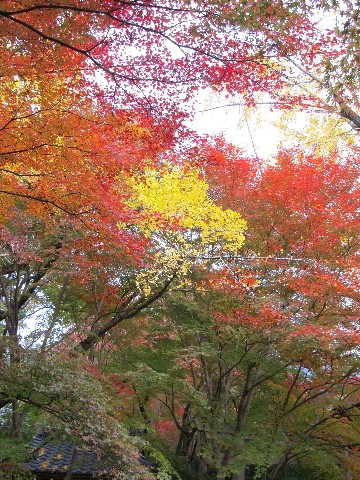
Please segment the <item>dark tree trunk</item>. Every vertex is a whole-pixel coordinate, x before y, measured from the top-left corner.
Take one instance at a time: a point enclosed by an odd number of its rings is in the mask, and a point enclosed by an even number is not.
[[[21,422],[21,416],[19,410],[19,403],[21,403],[17,400],[13,400],[12,403],[12,437],[14,438],[18,438],[20,434]]]
[[[207,473],[208,475],[208,463],[205,458],[201,456],[202,457],[199,457],[198,479],[199,480],[207,480],[208,478]]]

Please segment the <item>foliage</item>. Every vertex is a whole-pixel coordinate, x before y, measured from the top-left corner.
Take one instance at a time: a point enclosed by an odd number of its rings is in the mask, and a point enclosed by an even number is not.
[[[192,169],[187,171],[183,168],[176,168],[162,173],[157,170],[146,172],[144,180],[131,178],[132,186],[135,192],[134,206],[143,208],[146,212],[161,213],[169,223],[174,222],[194,234],[189,233],[191,243],[192,238],[199,231],[200,244],[215,244],[222,240],[224,244],[224,250],[235,253],[240,248],[244,241],[243,233],[247,224],[241,219],[240,214],[229,209],[225,210],[215,204],[208,195],[208,185],[199,178],[199,171]],[[150,225],[146,226],[150,232],[157,227]]]
[[[159,464],[158,478],[178,477],[172,465],[178,462],[185,475],[235,480],[248,465],[276,480],[295,465],[312,476],[315,462],[331,464],[334,480],[341,466],[355,478],[358,474],[359,340],[359,175],[357,133],[360,127],[358,111],[359,9],[355,2],[302,1],[288,2],[207,0],[150,2],[108,0],[18,1],[4,0],[0,9],[0,56],[2,67],[0,82],[0,333],[0,406],[11,411],[11,429],[4,415],[6,454],[19,466],[10,435],[23,444],[44,419],[61,424],[75,442],[85,442],[109,454],[120,478],[153,477],[136,460],[140,448],[148,449]],[[222,139],[199,138],[187,125],[195,112],[198,88],[222,92],[250,109],[262,102],[280,110],[321,111],[325,123],[312,116],[306,128],[272,159],[251,159]],[[129,436],[128,429],[143,426],[150,430],[149,441]],[[349,137],[345,122],[354,130],[351,140],[339,141],[333,132]]]
[[[15,440],[7,435],[1,435],[1,440],[2,450],[0,455],[1,475],[4,480],[33,480],[34,477],[24,466],[29,445],[27,438],[25,441],[19,442],[19,438]]]
[[[48,414],[48,424],[58,431],[62,429],[74,442],[90,446],[99,452],[111,466],[113,478],[154,478],[138,462],[140,444],[126,432],[118,420],[112,392],[101,380],[91,365],[87,365],[80,361],[68,358],[56,358],[48,359],[45,364],[43,359],[34,353],[29,353],[22,358],[21,364],[6,368],[2,376],[1,387],[11,397],[40,408]]]
[[[358,223],[355,219],[358,208],[357,166],[350,157],[346,163],[335,163],[334,158],[304,157],[292,151],[279,154],[278,162],[254,174],[255,164],[234,160],[211,156],[206,174],[216,189],[216,195],[225,205],[240,208],[249,224],[245,245],[237,254],[215,257],[212,270],[193,279],[184,290],[169,293],[164,299],[164,308],[145,321],[137,335],[139,345],[114,337],[117,348],[113,355],[127,381],[132,384],[134,398],[145,408],[147,421],[175,444],[174,428],[178,430],[177,452],[187,456],[189,462],[205,461],[208,476],[217,472],[218,476],[235,473],[251,463],[266,471],[273,462],[273,478],[277,478],[288,464],[311,456],[313,451],[326,456],[330,450],[335,466],[346,445],[357,445],[359,369],[358,357],[352,353],[358,348],[357,309],[357,284],[350,281],[358,266]],[[162,433],[166,421],[174,424]],[[160,408],[162,420],[156,417]]]

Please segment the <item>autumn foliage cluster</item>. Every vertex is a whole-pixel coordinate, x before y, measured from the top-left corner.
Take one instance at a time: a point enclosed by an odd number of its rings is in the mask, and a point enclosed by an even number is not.
[[[98,0],[5,0],[0,3],[0,437],[0,477],[9,480],[33,479],[26,465],[26,447],[34,434],[46,425],[54,432],[54,441],[64,438],[79,446],[87,445],[106,460],[106,476],[121,479],[278,480],[285,479],[360,480],[359,264],[360,228],[359,99],[359,8],[356,2],[319,1],[217,0],[200,1]],[[259,105],[267,105],[269,133],[273,132],[273,116],[283,139],[276,154],[260,159],[258,153],[229,143],[224,135],[199,135],[191,125],[204,95],[242,106],[246,120],[257,117]]]

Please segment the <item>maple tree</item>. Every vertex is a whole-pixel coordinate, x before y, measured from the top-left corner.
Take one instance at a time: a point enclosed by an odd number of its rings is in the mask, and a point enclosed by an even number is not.
[[[245,0],[225,14],[225,18],[235,31],[239,29],[243,31],[245,37],[252,45],[256,45],[258,60],[267,63],[279,74],[284,88],[280,88],[275,92],[268,92],[268,98],[257,98],[258,102],[268,102],[278,108],[321,111],[335,114],[348,123],[356,132],[360,126],[358,98],[356,92],[359,77],[358,72],[358,22],[359,14],[358,7],[351,2],[344,4],[340,2],[259,2]]]
[[[357,363],[349,354],[350,345],[348,339],[333,346],[324,335],[315,340],[310,334],[306,340],[303,333],[298,334],[279,313],[265,308],[255,313],[249,301],[235,317],[220,316],[216,321],[208,308],[224,308],[224,298],[213,292],[209,294],[173,298],[166,313],[170,320],[164,320],[160,334],[158,324],[149,329],[136,355],[124,344],[117,354],[120,368],[130,363],[125,378],[135,385],[136,396],[145,407],[147,421],[163,435],[167,444],[171,440],[179,456],[183,454],[202,479],[210,475],[220,478],[233,474],[233,478],[240,478],[246,465],[254,464],[265,473],[273,463],[272,479],[278,478],[289,463],[312,456],[315,450],[321,456],[328,450],[342,453],[349,445],[353,449],[357,444],[357,422],[358,377],[351,375]],[[334,478],[341,478],[337,468],[338,458],[330,455],[327,461],[334,463]],[[174,427],[164,430],[166,422]],[[166,357],[162,361],[161,354],[165,349]],[[244,319],[243,311],[247,309],[248,317]]]
[[[250,451],[280,430],[285,440],[273,444],[279,461],[272,474],[275,479],[293,458],[309,452],[299,437],[305,432],[313,447],[321,450],[326,428],[336,441],[331,455],[356,471],[353,455],[348,458],[339,449],[357,444],[346,418],[356,415],[357,359],[350,356],[358,344],[358,173],[356,145],[351,145],[344,156],[333,143],[326,158],[308,148],[306,155],[299,147],[279,152],[272,165],[262,165],[220,140],[200,139],[184,125],[194,112],[197,89],[207,88],[240,97],[248,107],[264,101],[282,109],[317,109],[340,116],[356,130],[360,128],[356,90],[358,77],[358,6],[330,2],[184,1],[151,2],[108,0],[23,2],[4,0],[0,8],[1,47],[0,118],[0,211],[1,219],[0,286],[1,360],[0,406],[12,402],[12,433],[19,436],[26,403],[48,410],[84,435],[89,428],[79,404],[81,393],[90,398],[92,387],[99,393],[99,405],[93,405],[95,414],[109,426],[115,417],[107,414],[112,407],[101,391],[109,380],[94,369],[89,377],[82,359],[84,352],[93,363],[100,362],[105,349],[115,346],[120,324],[149,308],[157,322],[156,303],[171,289],[170,305],[181,291],[195,296],[187,304],[205,305],[197,323],[201,336],[191,326],[169,323],[178,337],[167,344],[169,361],[177,361],[186,350],[187,365],[176,370],[182,381],[160,391],[176,402],[170,412],[181,433],[177,450],[199,461],[198,470],[236,477],[236,469],[253,458]],[[253,407],[259,421],[271,411],[275,422],[262,426],[265,435],[244,448],[236,443],[250,425]],[[38,325],[25,340],[20,326],[33,318]],[[39,377],[33,376],[32,353],[39,364],[49,362],[49,375],[39,367]],[[219,310],[208,308],[213,299],[198,291],[203,288],[213,289]],[[99,423],[94,426],[92,442],[104,438],[110,440]],[[83,380],[77,389],[67,372],[74,368]],[[124,458],[124,433],[119,426],[118,454]],[[49,393],[43,397],[29,388],[30,380]],[[179,422],[182,413],[191,424],[190,433]],[[258,465],[269,464],[270,446]],[[244,336],[255,343],[249,357]],[[209,389],[209,381],[220,384],[215,396]],[[226,440],[215,421],[231,431]],[[236,364],[223,375],[222,361]],[[240,394],[240,401],[228,399],[232,389]],[[317,426],[308,421],[313,414],[322,418]],[[152,390],[159,388],[159,379],[153,374]],[[242,464],[230,460],[235,455],[245,456]],[[239,423],[234,420],[234,412],[245,412]],[[74,402],[71,409],[66,401],[67,391]],[[141,371],[132,375],[141,384]],[[258,362],[250,368],[255,350]],[[57,392],[59,377],[66,381]],[[55,363],[59,354],[65,367]]]
[[[294,38],[302,32],[307,39],[298,49],[304,61],[320,70],[332,59],[340,63],[346,54],[336,48],[348,37],[349,48],[353,48],[352,32],[356,14],[349,10],[340,14],[350,16],[346,32],[334,32],[330,42],[328,30],[316,29],[316,24],[305,11],[301,2],[286,8],[264,5],[256,8],[250,3],[245,3],[240,13],[238,6],[212,2],[191,7],[181,3],[168,5],[132,2],[72,2],[59,5],[53,2],[22,4],[9,1],[2,4],[1,20],[7,33],[3,43],[4,78],[8,78],[3,95],[13,107],[10,115],[4,112],[4,143],[12,147],[4,150],[2,155],[16,159],[27,150],[31,153],[54,147],[60,148],[65,137],[58,130],[59,123],[71,125],[82,114],[59,106],[58,99],[67,91],[72,105],[82,103],[86,91],[88,104],[96,105],[107,97],[103,113],[98,112],[97,121],[105,113],[110,122],[98,133],[96,145],[115,123],[105,111],[109,108],[127,122],[137,123],[139,111],[146,112],[146,122],[154,126],[157,116],[160,120],[159,133],[168,140],[174,130],[180,123],[189,107],[186,101],[198,86],[210,86],[244,94],[246,102],[253,103],[257,91],[277,95],[285,84],[286,68],[277,65],[273,57],[286,58],[294,49]],[[32,191],[32,198],[38,201],[58,201],[57,189],[51,199],[44,197],[55,186],[52,184],[37,194]],[[14,135],[16,128],[26,124],[32,139]],[[51,131],[47,118],[57,111],[52,137],[45,134]],[[43,108],[36,106],[41,91],[45,102]],[[301,106],[303,102],[290,94],[289,101]],[[86,126],[75,124],[75,130],[90,128],[91,123]],[[20,97],[28,100],[21,108],[18,104]],[[102,81],[94,75],[97,70],[102,72]],[[121,62],[117,53],[120,48],[123,53]],[[39,123],[35,132],[32,127],[34,121]],[[78,147],[75,140],[68,148]],[[8,176],[13,171],[5,166]],[[177,50],[173,55],[169,44]],[[278,43],[270,43],[276,36]],[[10,195],[15,194],[10,190],[4,190]],[[163,114],[159,113],[159,100]],[[247,28],[248,34],[241,34]],[[19,194],[29,196],[29,192]]]
[[[42,45],[43,53],[65,51],[67,56],[73,58],[77,68],[99,69],[108,85],[101,93],[112,96],[112,100],[136,109],[140,107],[160,117],[163,123],[170,118],[178,124],[188,108],[185,101],[192,96],[192,87],[207,86],[243,96],[245,102],[255,103],[257,91],[264,93],[281,108],[296,106],[306,108],[310,105],[337,113],[359,129],[356,89],[358,75],[356,67],[358,42],[356,31],[358,27],[358,9],[350,3],[344,6],[337,2],[261,2],[251,1],[223,3],[219,0],[204,2],[150,2],[114,1],[102,2],[88,0],[57,3],[52,1],[19,3],[11,1],[3,2],[1,13],[2,24],[9,35],[33,49]],[[163,91],[172,95],[161,95]],[[116,54],[122,52],[121,58]]]
[[[1,255],[1,319],[3,323],[4,353],[8,348],[11,362],[20,362],[19,325],[24,315],[29,315],[29,303],[39,295],[42,286],[61,270],[61,260],[71,251],[77,250],[79,257],[91,244],[105,242],[127,255],[131,245],[132,253],[136,242],[140,251],[142,242],[129,232],[120,231],[116,224],[121,220],[127,220],[132,216],[131,209],[123,205],[126,192],[120,193],[120,173],[125,174],[129,168],[125,155],[129,148],[140,167],[144,154],[143,148],[147,142],[146,150],[150,159],[152,149],[148,130],[138,125],[131,116],[114,110],[105,110],[105,105],[89,99],[81,104],[74,102],[81,88],[86,88],[78,73],[65,75],[44,73],[35,69],[26,71],[26,78],[17,71],[15,77],[8,76],[1,86],[1,95],[3,99],[1,138],[2,142],[1,185],[2,250]],[[14,432],[19,431],[15,421]],[[47,84],[53,80],[52,88]],[[42,66],[40,57],[38,68]]]
[[[249,80],[242,73],[249,71],[262,84],[261,89],[268,88],[276,80],[271,71],[252,59],[251,45],[227,38],[226,32],[220,31],[218,23],[214,29],[214,21],[222,12],[223,4],[214,2],[188,4],[182,1],[162,3],[117,1],[100,2],[95,0],[56,3],[52,1],[41,3],[34,1],[23,5],[9,0],[3,4],[0,15],[3,27],[15,41],[22,42],[30,49],[39,48],[57,53],[64,51],[74,60],[77,69],[99,69],[109,84],[102,93],[112,96],[115,103],[119,99],[122,106],[127,102],[131,108],[153,109],[164,120],[170,116],[174,121],[173,108],[178,114],[182,109],[179,99],[186,100],[191,92],[190,86],[203,86],[221,83],[234,67],[238,68],[238,76],[231,81],[237,84],[238,91],[248,92]],[[159,87],[162,92],[170,92],[175,96],[172,102],[169,94],[161,97],[161,115],[159,107]],[[237,56],[232,57],[237,49]],[[146,88],[151,85],[151,92]]]
[[[332,478],[341,478],[340,461],[343,468],[353,462],[355,475],[358,443],[357,434],[359,412],[358,310],[358,269],[359,225],[357,220],[358,202],[358,166],[355,156],[345,161],[336,161],[336,155],[325,158],[307,156],[296,150],[280,152],[276,164],[261,167],[252,159],[237,157],[232,146],[228,151],[222,143],[201,161],[207,180],[213,181],[213,193],[222,205],[241,211],[248,224],[245,243],[238,255],[226,251],[221,254],[203,252],[204,259],[213,263],[211,273],[200,272],[183,288],[166,296],[161,310],[152,318],[146,318],[136,332],[137,340],[129,345],[123,331],[113,337],[115,364],[121,378],[134,385],[132,395],[146,412],[145,418],[138,414],[137,420],[161,429],[164,421],[158,418],[158,410],[169,425],[165,431],[167,443],[171,438],[177,455],[185,455],[201,479],[208,476],[240,478],[246,465],[252,464],[274,479],[281,478],[284,470],[299,462],[311,466],[315,454],[333,464]],[[351,452],[349,463],[345,451]]]
[[[261,174],[256,175],[254,165],[248,161],[234,162],[221,155],[210,157],[208,174],[216,178],[215,186],[217,195],[221,195],[226,206],[236,207],[241,210],[249,225],[247,248],[239,259],[238,269],[230,264],[230,270],[243,288],[247,288],[246,272],[252,274],[255,282],[250,284],[249,294],[253,296],[252,305],[257,301],[271,309],[258,322],[241,306],[237,318],[240,326],[255,321],[252,325],[253,333],[259,328],[261,333],[267,324],[266,317],[274,319],[273,333],[276,333],[276,322],[280,322],[281,333],[286,333],[283,315],[290,318],[295,331],[291,334],[301,338],[300,351],[293,345],[290,350],[301,357],[309,346],[309,355],[303,366],[299,366],[297,382],[302,377],[301,368],[305,369],[308,380],[318,382],[312,363],[318,368],[320,377],[326,371],[324,381],[325,404],[334,402],[327,389],[331,384],[339,360],[339,384],[346,370],[349,376],[342,394],[335,397],[338,402],[344,398],[344,412],[348,411],[356,414],[358,382],[358,370],[357,357],[353,355],[358,343],[358,291],[357,287],[359,226],[357,218],[358,204],[357,184],[358,172],[356,148],[346,161],[337,160],[336,152],[326,158],[305,156],[299,151],[279,152],[276,164],[265,167]],[[319,398],[318,386],[311,385],[307,393],[294,383],[292,388],[300,390],[299,397],[305,401],[312,397],[310,392],[317,392],[314,398]],[[321,346],[312,345],[312,338],[323,339]],[[323,413],[321,426],[332,417],[327,413]],[[320,432],[319,437],[324,442],[324,432]],[[331,438],[336,443],[334,431]],[[218,174],[224,179],[219,183]],[[351,364],[345,367],[348,358]]]
[[[64,377],[58,364],[52,372],[51,358],[60,355],[65,366],[81,352],[92,350],[96,344],[107,337],[108,332],[126,319],[133,317],[158,299],[172,284],[177,285],[184,279],[194,258],[208,248],[219,252],[228,248],[233,252],[242,245],[245,225],[239,214],[217,207],[208,196],[206,183],[200,179],[197,170],[165,172],[162,178],[150,171],[141,176],[133,173],[127,181],[127,201],[129,212],[137,212],[137,218],[127,215],[127,225],[119,214],[113,232],[105,230],[99,232],[86,223],[82,214],[80,222],[69,222],[66,215],[57,214],[50,221],[30,213],[26,208],[19,206],[15,219],[8,223],[8,242],[4,244],[2,264],[1,291],[3,303],[2,317],[4,322],[1,389],[3,405],[13,402],[13,434],[18,436],[21,425],[22,411],[18,402],[38,406],[70,425],[79,423],[82,433],[87,437],[86,411],[82,418],[76,400],[82,388],[86,392],[86,376],[83,385],[75,389],[64,371]],[[152,203],[157,194],[157,187],[169,189],[171,185],[174,201],[170,211]],[[31,332],[31,336],[20,341],[20,326],[25,317],[36,319],[37,327]],[[39,378],[32,372],[36,369],[23,350],[23,342],[30,343],[28,350],[34,356],[36,365],[42,365],[44,358],[48,358],[46,369],[48,378],[39,367]],[[101,397],[94,407],[101,409],[96,415],[103,423],[107,417],[105,400]],[[193,189],[198,193],[197,204],[190,201],[185,209],[182,202]],[[133,239],[132,249],[138,244],[139,252],[130,252],[123,240],[123,235]],[[91,439],[96,445],[96,436],[104,435],[93,426]],[[230,230],[227,226],[227,218],[234,220]],[[122,437],[118,446],[118,455],[123,456],[121,447]],[[28,383],[37,384],[37,388],[30,388]],[[70,394],[75,398],[68,406]],[[171,183],[176,177],[178,181],[177,186]],[[117,187],[124,188],[125,179]],[[132,477],[137,478],[135,468]]]

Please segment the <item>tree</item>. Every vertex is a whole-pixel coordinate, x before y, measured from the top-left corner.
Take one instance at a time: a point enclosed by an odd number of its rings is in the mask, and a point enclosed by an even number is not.
[[[209,357],[192,379],[193,399],[182,408],[186,423],[190,417],[206,425],[200,433],[199,426],[188,444],[182,437],[179,450],[199,442],[193,452],[203,470],[212,468],[219,476],[235,470],[231,457],[237,448],[237,434],[243,433],[250,409],[270,387],[273,411],[278,411],[276,427],[287,440],[278,448],[284,459],[272,473],[276,477],[303,444],[291,440],[287,423],[293,411],[279,414],[270,382],[274,381],[285,406],[316,390],[321,397],[344,388],[335,418],[337,426],[356,407],[348,402],[356,388],[346,352],[356,347],[358,243],[356,147],[349,148],[349,158],[341,162],[334,148],[326,159],[299,150],[280,151],[273,166],[261,167],[222,142],[199,139],[184,125],[193,113],[197,88],[202,87],[241,96],[248,107],[265,100],[280,108],[317,108],[338,114],[358,130],[356,87],[358,10],[354,5],[300,2],[274,4],[250,2],[173,2],[72,0],[58,4],[52,0],[23,2],[3,1],[0,9],[2,74],[0,88],[0,164],[1,186],[0,319],[2,336],[0,358],[3,365],[0,406],[12,401],[12,434],[19,435],[23,402],[45,409],[51,404],[67,410],[64,391],[74,389],[74,411],[79,408],[79,393],[69,381],[57,398],[50,375],[36,384],[47,385],[49,396],[42,397],[27,387],[33,371],[30,353],[50,366],[58,354],[67,365],[83,373],[82,354],[96,362],[98,345],[107,342],[120,323],[156,306],[170,288],[193,290],[188,277],[198,280],[197,289],[206,270],[211,272],[210,284],[222,291],[217,272],[225,274],[227,294],[237,305],[219,307],[219,315],[210,308],[203,319]],[[214,364],[214,379],[226,379],[217,369],[223,356],[235,361],[230,350],[222,347],[222,335],[231,346],[225,326],[214,330],[212,321],[233,325],[235,335],[254,335],[260,367],[267,369],[272,358],[265,345],[276,344],[274,365],[259,384],[256,375],[261,369],[246,354],[233,387],[244,394],[244,403],[228,403],[224,415],[214,407],[215,399],[207,387],[206,368]],[[322,350],[308,364],[277,344],[279,319],[289,323],[286,340],[295,352],[302,339],[309,357],[313,346],[307,332],[317,333]],[[206,413],[209,404],[231,431],[234,442],[223,439]],[[296,419],[299,432],[310,428],[306,415],[318,410],[311,395]],[[181,349],[202,349],[196,333],[177,331],[186,338]],[[24,343],[20,326],[31,317],[40,325]],[[337,25],[321,25],[317,19],[327,10],[330,16],[342,13]],[[273,320],[268,339],[260,336],[263,318]],[[249,223],[246,245],[238,252],[244,240],[243,214]],[[181,370],[183,389],[187,388],[189,366]],[[176,194],[167,204],[160,198],[176,187]],[[75,422],[72,412],[62,417],[56,408],[52,413],[69,422]],[[324,410],[320,426],[328,427],[332,420]],[[324,372],[333,377],[333,386],[328,392]],[[238,424],[234,418],[234,410],[247,413]],[[311,429],[312,441],[319,443],[317,426]],[[247,315],[248,325],[237,326],[239,316]],[[212,431],[213,440],[204,443],[204,430]],[[352,435],[340,430],[341,445]],[[334,372],[327,370],[329,355],[335,364]],[[247,378],[255,383],[248,396]],[[213,464],[206,448],[216,453]],[[296,67],[301,77],[291,78]],[[229,393],[220,386],[220,397]],[[173,421],[180,412],[172,410]],[[92,388],[83,387],[88,397]],[[104,399],[103,413],[109,405]]]
[[[83,400],[79,400],[80,390],[86,397],[92,389],[88,373],[81,377],[81,371],[85,368],[78,355],[90,350],[90,358],[96,358],[95,345],[107,337],[108,333],[126,319],[133,317],[160,298],[172,284],[176,285],[186,277],[192,259],[208,249],[236,251],[243,242],[245,225],[239,214],[217,207],[208,196],[206,183],[198,178],[199,174],[195,169],[170,171],[165,169],[163,177],[159,177],[159,172],[149,171],[143,176],[131,176],[128,180],[128,208],[130,213],[142,208],[135,223],[125,225],[119,222],[111,236],[105,231],[93,229],[77,223],[67,224],[67,216],[54,215],[54,220],[50,222],[40,217],[30,216],[26,208],[18,209],[16,221],[11,222],[8,243],[4,245],[2,280],[3,318],[5,325],[3,337],[1,389],[4,405],[12,401],[13,407],[12,431],[14,435],[19,435],[22,417],[19,401],[40,408],[64,422],[70,428],[73,424],[85,438],[102,449],[110,437],[99,430],[94,423],[91,435],[86,432],[89,428],[88,403],[83,414],[80,406]],[[172,184],[173,201],[170,211],[155,203],[159,189],[169,189]],[[39,328],[33,329],[31,338],[19,339],[19,328],[26,317],[35,319]],[[122,234],[130,236],[141,245],[143,258],[136,258],[135,252],[128,252],[122,241]],[[100,395],[93,407],[97,409],[96,415],[104,425],[110,401]],[[124,435],[114,447],[120,458],[124,458]],[[71,381],[71,374],[78,363],[79,373],[78,388]],[[227,224],[229,217],[234,223],[230,231]],[[105,434],[104,441],[96,443],[96,436],[102,439]],[[198,195],[190,197],[193,189]],[[60,364],[55,361],[60,354]],[[45,370],[39,367],[45,363]]]
[[[141,107],[161,115],[162,121],[173,119],[174,106],[177,113],[182,110],[179,99],[189,98],[192,86],[212,85],[221,82],[236,66],[239,74],[249,71],[258,78],[263,88],[276,79],[270,70],[267,76],[267,69],[252,58],[251,47],[245,42],[229,39],[226,30],[221,31],[219,21],[214,26],[214,20],[222,16],[223,4],[195,2],[192,6],[183,1],[161,4],[146,2],[111,1],[103,2],[89,0],[85,2],[73,1],[60,4],[50,1],[43,4],[36,2],[20,5],[16,2],[8,1],[2,6],[1,19],[4,29],[15,44],[19,42],[31,51],[40,47],[59,55],[63,51],[75,60],[77,69],[96,68],[102,72],[105,80],[113,83],[102,92],[109,95],[116,94],[123,106],[126,101],[131,108]],[[248,79],[238,74],[236,81],[240,91],[248,91]],[[158,104],[160,95],[164,90],[175,95],[174,101],[170,101],[170,95],[162,95],[161,114]],[[122,51],[122,58],[117,54]]]
[[[254,464],[265,473],[271,466],[271,479],[279,479],[286,468],[300,461],[311,464],[314,450],[324,457],[324,462],[334,462],[333,478],[339,478],[338,464],[347,449],[357,447],[359,367],[356,351],[358,344],[358,290],[355,272],[358,268],[357,164],[350,159],[347,164],[337,163],[334,158],[304,157],[298,152],[280,152],[277,163],[257,172],[254,162],[222,156],[209,155],[208,165],[202,163],[208,178],[214,181],[214,195],[227,206],[243,211],[249,225],[244,246],[238,256],[224,252],[220,255],[205,252],[204,259],[212,261],[212,270],[203,279],[165,296],[162,310],[145,322],[138,335],[139,346],[118,337],[114,355],[119,369],[131,383],[148,420],[155,426],[158,407],[178,431],[178,443],[172,447],[198,470],[199,478],[235,476],[247,465]],[[163,314],[160,333],[158,318]]]
[[[179,112],[185,113],[189,108],[182,100],[191,96],[193,87],[208,86],[244,96],[244,101],[252,104],[257,101],[256,92],[263,92],[281,108],[312,106],[337,113],[358,129],[356,90],[357,78],[357,43],[358,14],[357,7],[349,3],[343,6],[337,2],[300,2],[271,4],[267,1],[260,4],[250,1],[224,3],[217,1],[187,3],[182,1],[161,3],[117,1],[101,2],[90,0],[85,2],[71,1],[60,4],[51,1],[41,4],[34,2],[23,5],[10,1],[5,2],[1,11],[2,24],[16,46],[17,41],[31,50],[40,48],[57,53],[64,51],[75,60],[77,69],[95,68],[101,70],[109,86],[101,93],[116,96],[123,106],[125,101],[132,108],[144,108],[164,120],[170,118],[179,125]],[[169,95],[159,97],[163,91],[171,92],[172,102]],[[121,61],[116,54],[122,50]],[[158,105],[161,98],[162,102],[161,111]]]
[[[146,425],[161,430],[166,422],[173,424],[173,429],[166,428],[164,441],[169,449],[169,442],[178,455],[184,456],[201,478],[223,478],[232,474],[234,479],[248,465],[255,465],[264,473],[273,465],[271,479],[280,478],[286,467],[299,461],[308,464],[315,450],[319,469],[322,461],[334,464],[333,478],[341,478],[338,468],[339,458],[350,445],[352,449],[357,446],[358,404],[358,361],[351,356],[351,349],[357,346],[356,336],[338,334],[334,343],[331,333],[312,330],[294,326],[285,315],[266,306],[256,311],[250,298],[232,298],[232,303],[217,291],[171,295],[167,303],[160,333],[158,321],[147,320],[137,332],[139,344],[127,344],[128,338],[114,340],[118,347],[113,354],[118,367],[109,367],[121,372],[120,379],[134,386],[133,397],[146,413],[142,419],[139,411],[137,426]],[[214,310],[230,308],[232,304],[243,304],[231,314],[214,314]]]
[[[216,192],[225,200],[225,205],[240,208],[249,224],[248,247],[240,258],[239,268],[252,273],[259,282],[254,292],[254,300],[269,306],[281,315],[285,314],[297,326],[304,342],[301,348],[306,351],[306,338],[312,337],[323,338],[326,344],[336,338],[333,347],[336,351],[331,354],[320,351],[322,372],[327,371],[325,383],[331,384],[330,378],[333,374],[325,366],[330,360],[344,362],[349,354],[354,369],[349,366],[350,377],[347,381],[355,394],[352,400],[344,394],[348,402],[345,407],[356,412],[357,372],[357,358],[352,356],[351,346],[355,349],[358,342],[357,331],[357,281],[353,282],[358,266],[358,223],[356,219],[357,203],[357,183],[356,148],[353,157],[349,156],[346,162],[336,160],[336,152],[324,159],[303,155],[295,151],[279,153],[276,164],[267,166],[260,175],[254,175],[254,167],[245,161],[235,163],[227,162],[225,167],[221,156],[210,158],[211,169],[208,174],[214,175],[214,168],[224,177],[222,182],[216,181]],[[313,347],[308,339],[311,350],[310,361],[316,359],[318,348]],[[340,377],[346,369],[344,365],[339,369]],[[237,276],[237,269],[232,266],[233,274]],[[340,354],[342,340],[344,352]],[[316,376],[312,370],[310,378]],[[240,309],[239,322],[243,313]],[[299,395],[308,398],[304,392]]]
[[[259,61],[268,62],[278,73],[283,82],[284,90],[279,89],[274,95],[270,92],[270,100],[278,108],[314,109],[337,114],[357,131],[360,125],[358,112],[359,106],[356,91],[358,80],[358,41],[357,34],[359,13],[357,6],[350,2],[343,5],[338,2],[301,2],[283,3],[263,2],[259,4],[250,0],[234,6],[225,14],[225,18],[235,31],[241,29],[249,42],[253,45],[257,45]]]

